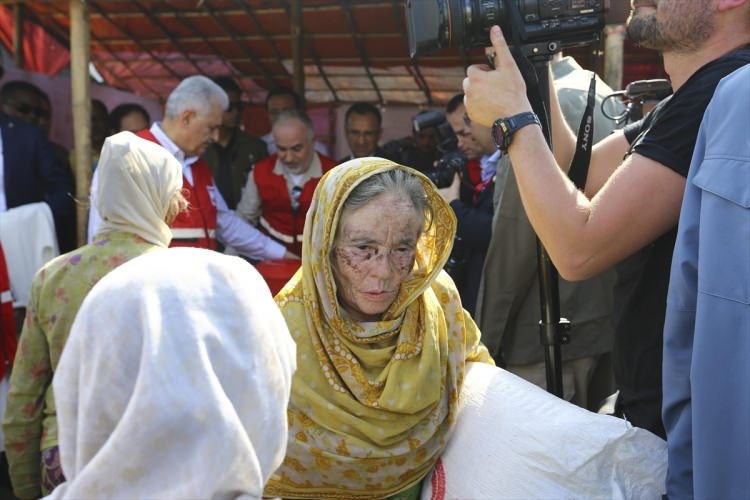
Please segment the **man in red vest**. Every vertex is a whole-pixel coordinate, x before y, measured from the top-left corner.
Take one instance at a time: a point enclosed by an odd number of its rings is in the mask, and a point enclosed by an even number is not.
[[[205,76],[193,76],[185,79],[174,89],[167,99],[163,122],[154,122],[150,129],[141,131],[137,135],[161,145],[181,162],[183,169],[183,187],[189,206],[187,210],[179,214],[171,225],[173,236],[171,246],[186,246],[216,249],[217,240],[226,246],[232,247],[240,254],[257,261],[296,257],[283,246],[244,221],[229,209],[214,183],[208,165],[200,156],[213,141],[217,140],[223,112],[228,106],[228,99],[224,90]],[[89,239],[95,234],[98,218],[92,201],[90,230]],[[91,186],[94,193],[96,174]]]
[[[285,246],[289,252],[299,255],[301,251],[301,239],[306,213],[310,205],[313,193],[321,176],[336,165],[335,161],[314,150],[314,134],[311,120],[305,113],[297,110],[287,110],[280,113],[274,123],[272,131],[277,147],[277,153],[257,163],[248,179],[244,192],[236,210],[240,216]]]

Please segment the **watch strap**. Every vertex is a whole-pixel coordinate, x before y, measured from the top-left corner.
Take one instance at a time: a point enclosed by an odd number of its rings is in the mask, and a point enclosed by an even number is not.
[[[528,125],[535,124],[541,126],[540,120],[536,114],[532,112],[523,112],[507,118],[501,118],[495,121],[492,126],[492,135],[497,148],[503,152],[507,151],[508,147],[510,146],[513,134],[520,129]]]

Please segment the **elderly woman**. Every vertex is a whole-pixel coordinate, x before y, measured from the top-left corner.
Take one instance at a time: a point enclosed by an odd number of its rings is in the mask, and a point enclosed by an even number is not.
[[[208,499],[261,498],[265,481],[282,460],[287,442],[286,411],[295,363],[295,347],[283,319],[260,275],[246,261],[207,250],[183,248],[153,253],[136,258],[107,275],[92,290],[79,310],[54,380],[59,426],[60,454],[67,481],[54,491],[51,498]]]
[[[479,340],[479,331],[463,308],[452,280],[441,270],[450,252],[456,225],[454,214],[428,179],[417,172],[385,159],[355,159],[329,171],[319,182],[308,214],[303,236],[302,267],[276,298],[297,346],[298,370],[293,379],[289,412],[289,442],[286,459],[267,484],[266,495],[287,498],[416,498],[422,478],[429,472],[444,449],[455,422],[459,394],[467,361],[493,362]]]
[[[52,379],[76,313],[85,296],[98,280],[117,266],[139,255],[167,247],[172,236],[168,224],[184,206],[185,202],[181,194],[182,176],[180,163],[163,148],[126,131],[108,138],[103,147],[99,163],[100,181],[96,197],[98,209],[105,221],[92,243],[48,262],[35,276],[28,308],[11,377],[7,408],[4,419],[5,445],[14,492],[19,498],[36,498],[49,492],[64,479],[60,467],[57,442],[57,426]],[[108,325],[101,323],[100,333],[109,335]]]

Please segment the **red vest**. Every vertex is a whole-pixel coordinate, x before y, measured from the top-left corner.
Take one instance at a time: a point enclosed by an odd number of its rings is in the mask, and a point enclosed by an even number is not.
[[[171,225],[173,236],[170,247],[197,247],[215,250],[217,248],[216,241],[216,231],[217,211],[209,196],[208,187],[214,184],[208,165],[202,158],[191,165],[193,180],[192,186],[183,175],[183,193],[189,204],[187,209],[179,214]],[[159,144],[155,136],[148,130],[143,130],[135,134],[143,138]]]
[[[15,321],[13,309],[13,302],[10,287],[10,283],[4,254],[0,244],[0,379],[5,376],[7,370],[12,366],[17,348],[17,336],[15,328]]]
[[[319,178],[310,178],[304,185],[297,199],[298,207],[296,211],[292,209],[292,202],[288,191],[285,177],[274,173],[274,169],[278,155],[274,154],[256,163],[253,169],[253,176],[262,204],[262,215],[260,219],[259,228],[264,232],[284,245],[291,252],[301,256],[301,236],[303,231],[306,213],[310,206],[314,190],[319,182]],[[336,165],[335,161],[316,152],[321,164],[322,172],[325,173]]]

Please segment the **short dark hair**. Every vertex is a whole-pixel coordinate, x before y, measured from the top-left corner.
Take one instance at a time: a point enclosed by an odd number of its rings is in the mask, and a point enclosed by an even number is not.
[[[464,105],[464,93],[459,93],[452,97],[448,102],[446,106],[446,114],[450,114],[455,112],[459,107]]]
[[[242,94],[242,89],[238,84],[232,77],[228,76],[220,76],[213,78],[214,83],[215,83],[225,91],[231,91],[236,92]]]
[[[36,85],[25,81],[17,80],[6,82],[0,89],[0,98],[4,104],[9,104],[9,101],[15,97],[17,93],[24,92],[28,92],[38,96],[41,91]]]
[[[101,111],[107,116],[109,116],[109,112],[106,105],[105,106],[104,102],[98,99],[91,99],[91,103],[92,109],[93,112],[93,108],[98,107],[100,112]]]
[[[120,123],[124,117],[134,112],[141,113],[146,120],[147,123],[151,123],[150,116],[146,109],[142,106],[136,103],[129,103],[123,103],[113,108],[109,116],[110,122],[110,126],[113,131],[118,132],[121,130]]]
[[[276,96],[285,96],[283,95],[291,96],[294,100],[295,108],[301,110],[302,108],[302,101],[299,95],[291,89],[287,87],[276,87],[268,92],[265,101],[265,107],[268,108],[268,103],[270,99]]]
[[[382,116],[380,112],[377,107],[369,103],[363,102],[356,102],[350,106],[346,112],[345,117],[345,124],[347,123],[349,118],[351,114],[367,115],[369,114],[375,116],[377,120],[378,128],[380,128],[382,124]]]
[[[39,88],[37,88],[37,93],[40,99],[51,106],[51,101],[48,94],[46,92]]]

